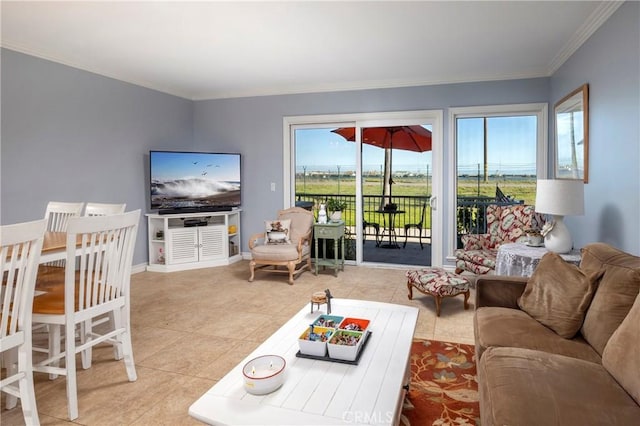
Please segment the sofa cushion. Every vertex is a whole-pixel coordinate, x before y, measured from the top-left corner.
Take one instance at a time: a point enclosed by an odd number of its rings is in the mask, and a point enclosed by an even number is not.
[[[474,318],[474,325],[476,352],[476,358],[479,359],[488,347],[515,347],[539,350],[594,362],[600,363],[600,355],[583,339],[579,336],[573,339],[566,339],[561,337],[553,331],[540,323],[521,310],[501,307],[482,307],[477,309]]]
[[[478,370],[481,422],[482,426],[501,425],[629,425],[636,424],[640,418],[640,408],[626,392],[600,364],[544,352],[517,348],[489,348],[480,360]]]
[[[557,253],[549,252],[542,257],[538,266],[529,280],[523,293],[517,302],[520,308],[542,324],[548,327],[564,338],[572,338],[579,330],[583,322],[585,313],[590,303],[594,293],[596,280],[600,274],[596,272],[589,274],[582,271],[576,266],[564,261]]]
[[[602,269],[604,273],[598,284],[597,290],[585,317],[581,332],[584,337],[601,355],[608,340],[627,315],[640,291],[640,257],[634,256],[603,243],[595,243],[585,246],[582,250],[582,258],[580,266],[582,270],[590,272]]]
[[[618,328],[613,334],[605,347],[602,358],[602,364],[609,372],[634,399],[640,405],[640,296],[638,296],[634,304],[626,317]]]

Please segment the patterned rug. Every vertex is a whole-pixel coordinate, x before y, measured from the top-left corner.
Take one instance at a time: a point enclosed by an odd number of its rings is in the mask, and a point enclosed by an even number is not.
[[[474,350],[474,346],[470,345],[415,339],[412,344],[411,355],[411,381],[408,396],[405,400],[400,425],[426,425],[480,425],[477,377]]]

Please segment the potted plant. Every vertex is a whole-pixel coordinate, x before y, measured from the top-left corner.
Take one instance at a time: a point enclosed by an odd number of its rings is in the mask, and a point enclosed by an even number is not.
[[[337,221],[341,220],[342,215],[342,211],[345,210],[347,205],[345,201],[335,198],[329,198],[327,201],[327,209],[332,212],[330,217],[332,221]]]

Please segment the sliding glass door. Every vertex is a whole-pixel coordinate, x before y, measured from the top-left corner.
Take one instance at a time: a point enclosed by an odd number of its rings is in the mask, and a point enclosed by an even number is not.
[[[442,179],[435,176],[434,151],[441,149],[441,114],[409,112],[405,118],[399,113],[377,115],[343,116],[338,118],[353,118],[353,122],[334,120],[335,116],[316,117],[315,123],[309,123],[309,117],[304,117],[305,123],[295,123],[299,119],[290,117],[285,120],[289,138],[285,147],[291,153],[290,198],[292,204],[311,209],[316,213],[319,206],[334,198],[347,205],[342,214],[346,227],[345,257],[348,261],[384,264],[419,265],[431,265],[433,248],[442,241],[433,238],[433,224],[439,220],[435,211],[437,189],[434,190],[434,181],[441,184]]]

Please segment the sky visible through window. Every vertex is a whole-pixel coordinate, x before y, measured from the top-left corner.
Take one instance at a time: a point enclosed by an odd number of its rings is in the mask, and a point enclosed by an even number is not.
[[[488,141],[487,158],[488,173],[492,175],[536,175],[536,116],[513,116],[511,117],[487,117],[487,129]],[[356,146],[354,142],[348,142],[341,136],[330,131],[335,128],[296,129],[296,173],[324,171],[336,172],[340,166],[340,173],[355,172]],[[458,137],[458,175],[477,175],[479,169],[483,174],[484,166],[484,126],[483,117],[458,119],[457,125]],[[420,153],[393,149],[393,173],[411,173],[422,174],[431,168],[431,152]],[[384,162],[384,150],[364,144],[363,149],[363,172],[381,172]]]

